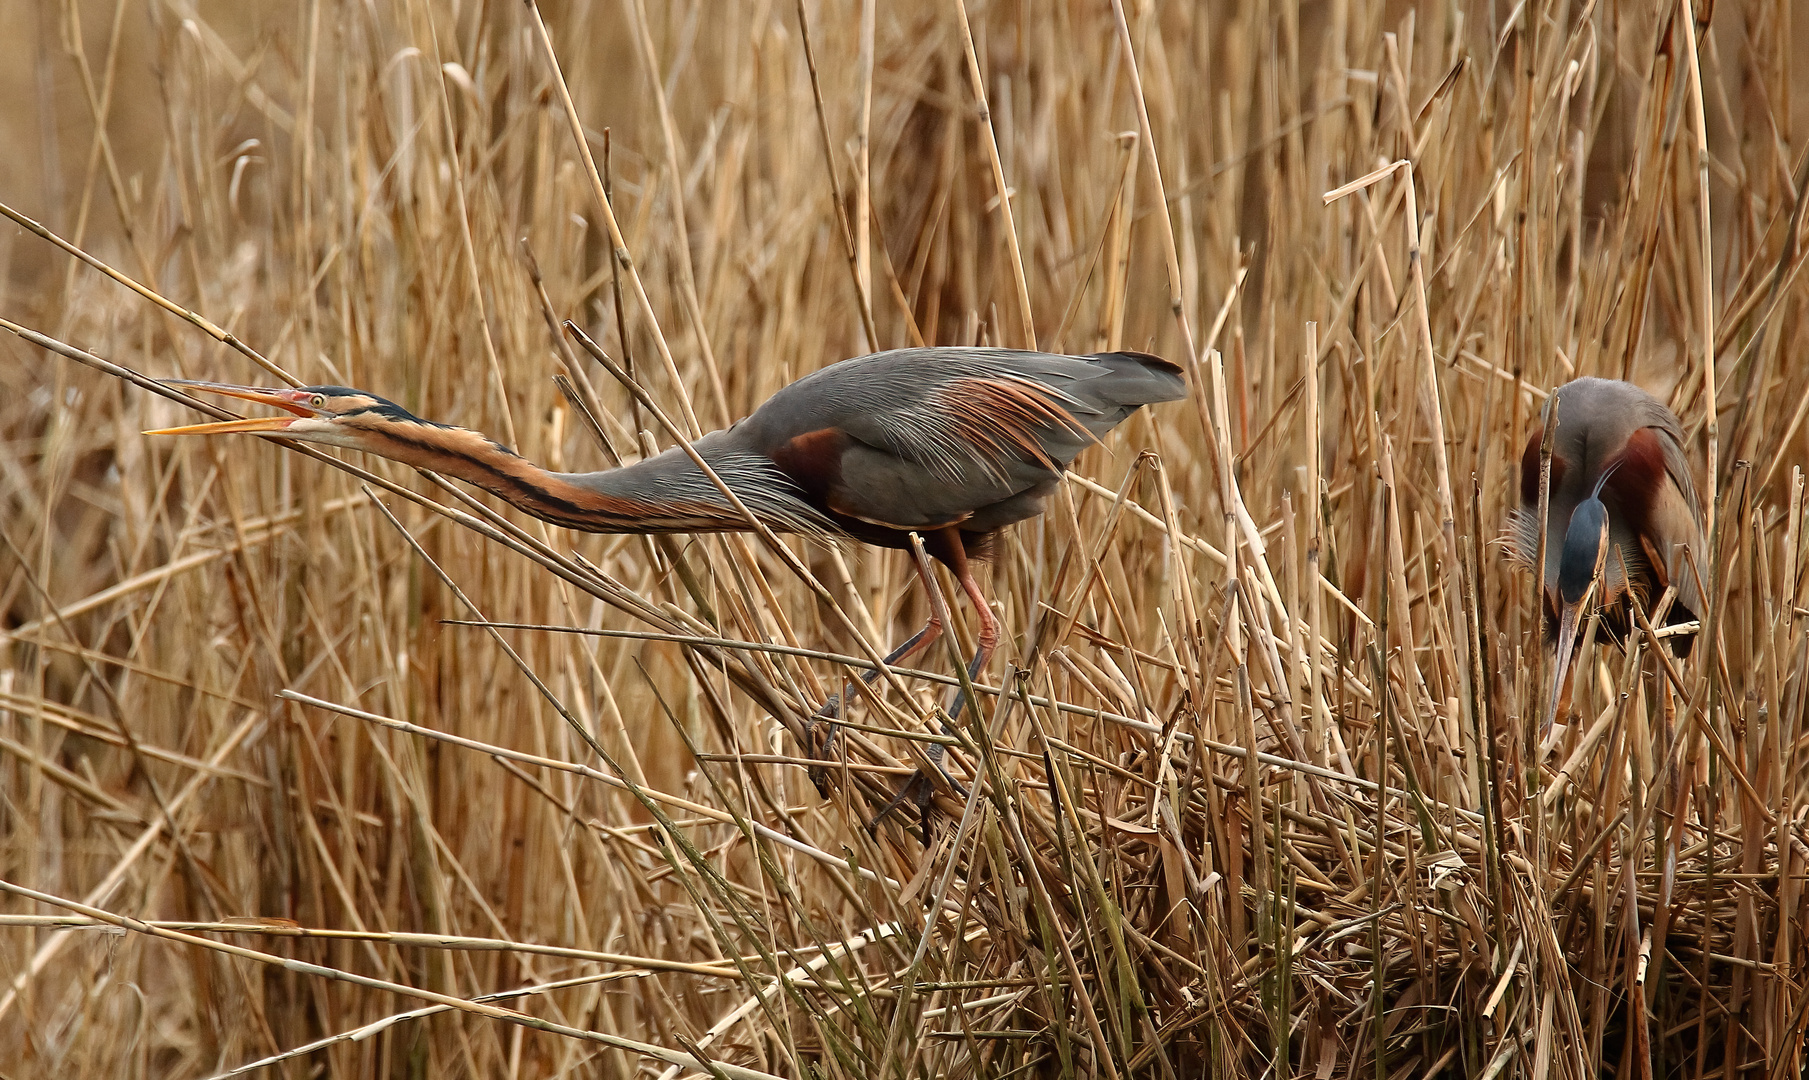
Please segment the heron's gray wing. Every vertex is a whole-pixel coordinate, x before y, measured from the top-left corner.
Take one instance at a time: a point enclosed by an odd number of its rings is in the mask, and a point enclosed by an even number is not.
[[[747,421],[749,439],[775,447],[814,439],[821,452],[834,448],[839,454],[833,476],[824,476],[823,495],[828,508],[856,519],[903,529],[933,529],[966,522],[980,513],[974,527],[991,528],[1004,523],[982,512],[1001,503],[1018,507],[1008,521],[1035,514],[1036,504],[1017,497],[1047,493],[1072,458],[1145,403],[1174,399],[1184,392],[1178,369],[1158,358],[1132,354],[1075,357],[1010,350],[949,348],[897,350],[835,364],[784,389]]]
[[[1072,400],[1047,384],[1012,373],[964,373],[942,381],[928,394],[916,399],[899,399],[892,408],[856,411],[838,425],[847,437],[839,461],[839,482],[829,494],[830,509],[858,519],[895,528],[925,530],[966,523],[977,512],[1027,492],[1051,488],[1065,466],[1094,436],[1069,410]]]

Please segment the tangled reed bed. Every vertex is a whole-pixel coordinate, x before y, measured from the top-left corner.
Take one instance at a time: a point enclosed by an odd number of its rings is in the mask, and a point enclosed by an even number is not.
[[[1804,865],[1803,365],[1800,26],[1786,0],[1687,6],[1533,4],[1475,13],[1430,4],[945,6],[579,3],[546,12],[396,3],[205,12],[174,1],[62,13],[13,43],[1,200],[21,229],[7,231],[4,353],[0,872],[0,1025],[16,1076],[201,1076],[257,1065],[285,1075],[857,1075],[1784,1076],[1802,1073]],[[754,539],[598,537],[561,533],[387,463],[220,441],[175,446],[138,435],[190,415],[121,375],[363,385],[430,417],[484,429],[549,467],[592,468],[670,440],[651,409],[714,428],[830,359],[916,342],[1148,349],[1188,365],[1190,399],[1141,414],[1084,457],[1046,516],[1007,535],[991,575],[1008,642],[952,738],[933,719],[956,664],[939,656],[851,714],[822,798],[807,778],[800,727],[825,696],[928,613],[902,555],[787,541],[821,593]],[[1649,639],[1584,655],[1573,720],[1537,746],[1542,664],[1532,583],[1509,573],[1494,546],[1545,391],[1581,372],[1634,379],[1677,409],[1709,509],[1710,640],[1663,679]],[[926,848],[908,814],[865,827],[938,738],[949,745]],[[569,317],[630,367],[647,402],[604,375],[557,325]]]

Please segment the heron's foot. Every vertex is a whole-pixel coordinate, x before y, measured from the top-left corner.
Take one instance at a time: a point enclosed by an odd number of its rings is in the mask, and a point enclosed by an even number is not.
[[[926,848],[930,846],[932,838],[932,825],[935,813],[934,800],[935,784],[929,773],[920,768],[910,776],[896,796],[875,814],[866,825],[869,835],[876,834],[879,824],[895,811],[908,804],[916,807],[919,823],[921,840]],[[930,757],[937,772],[961,798],[965,799],[968,793],[966,788],[947,774],[941,767],[942,747],[932,745]]]
[[[828,763],[832,760],[838,726],[835,721],[840,714],[840,695],[832,695],[805,723],[806,753],[812,762],[807,768],[807,775],[821,796],[826,799],[830,796]]]
[[[910,777],[895,797],[879,810],[867,824],[867,830],[870,836],[875,835],[880,824],[893,812],[908,803],[916,807],[919,819],[921,840],[926,848],[930,846],[932,832],[931,827],[934,814],[934,786],[925,772],[919,770]]]

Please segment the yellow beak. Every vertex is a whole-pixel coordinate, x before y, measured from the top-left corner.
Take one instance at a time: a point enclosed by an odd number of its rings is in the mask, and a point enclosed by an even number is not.
[[[1579,628],[1583,618],[1587,600],[1594,591],[1593,586],[1583,599],[1573,604],[1563,604],[1560,611],[1551,694],[1541,730],[1541,739],[1549,735],[1561,710],[1568,705],[1570,694],[1570,678],[1574,674],[1572,660]]]
[[[164,384],[242,399],[272,406],[288,411],[293,416],[248,418],[145,431],[145,435],[205,435],[238,433],[281,434],[298,418],[310,418],[318,412],[307,404],[310,395],[298,390],[274,390],[228,384],[183,380],[161,380]]]

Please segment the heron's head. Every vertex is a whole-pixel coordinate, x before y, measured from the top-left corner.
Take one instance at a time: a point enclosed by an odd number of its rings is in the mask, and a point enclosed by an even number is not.
[[[392,402],[365,391],[337,386],[313,386],[279,389],[269,389],[187,380],[162,380],[168,385],[248,400],[281,409],[288,415],[249,418],[146,431],[150,435],[198,435],[252,433],[356,449],[368,449],[372,435],[386,434],[401,426],[435,427]]]

